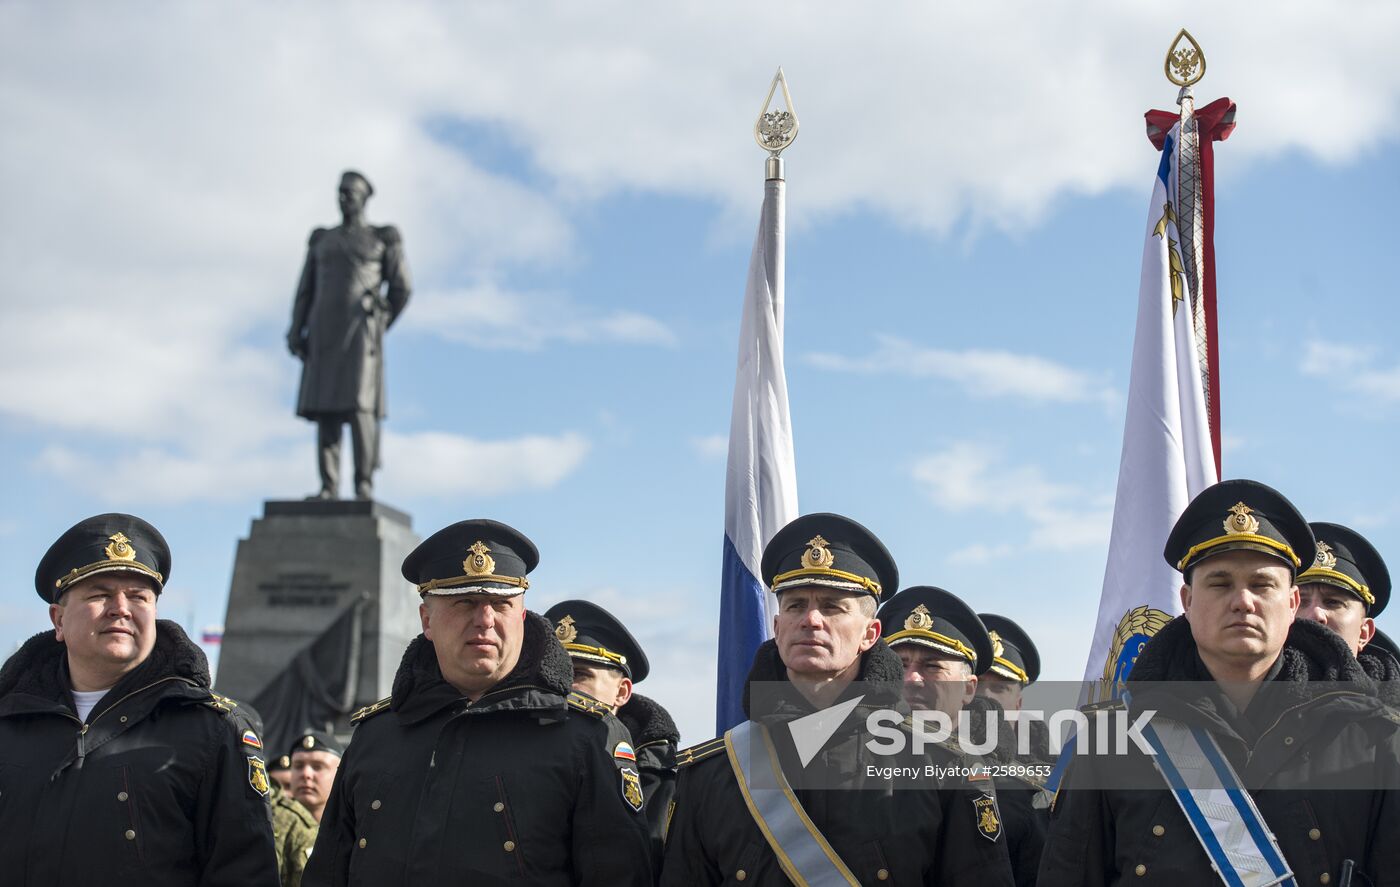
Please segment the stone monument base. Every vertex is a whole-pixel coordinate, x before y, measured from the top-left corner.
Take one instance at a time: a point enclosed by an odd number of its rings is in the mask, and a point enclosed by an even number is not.
[[[253,520],[248,538],[239,541],[233,573],[216,685],[220,693],[250,703],[291,665],[294,658],[322,635],[346,610],[362,600],[356,670],[346,693],[352,696],[352,710],[388,695],[406,645],[421,632],[416,589],[399,575],[401,562],[418,543],[407,514],[376,501],[266,501],[264,515]],[[349,721],[342,717],[336,727],[346,729]],[[301,729],[304,725],[288,725],[288,729]]]

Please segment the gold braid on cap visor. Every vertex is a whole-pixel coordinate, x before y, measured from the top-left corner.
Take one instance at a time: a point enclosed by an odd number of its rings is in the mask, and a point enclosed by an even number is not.
[[[888,644],[892,644],[900,640],[926,639],[948,648],[953,652],[967,659],[969,663],[975,663],[976,659],[975,651],[957,639],[935,632],[924,629],[905,629],[882,638]]]
[[[834,578],[844,580],[860,587],[874,596],[878,599],[882,592],[882,587],[879,582],[867,577],[831,568],[815,567],[813,568],[801,568],[776,575],[772,582],[772,588],[776,592],[780,586],[792,580],[807,578],[815,579],[824,578]]]
[[[577,653],[584,656],[599,657],[609,663],[622,666],[626,666],[626,657],[602,647],[573,643],[566,643],[562,645],[569,654]]]
[[[417,585],[417,589],[420,594],[431,592],[438,589],[448,589],[460,587],[484,587],[483,583],[499,583],[504,585],[518,587],[522,592],[528,589],[529,585],[528,578],[492,574],[474,575],[466,575],[432,580]],[[487,594],[495,589],[486,589]]]
[[[1210,539],[1190,547],[1183,558],[1177,564],[1177,570],[1184,570],[1196,555],[1226,543],[1248,542],[1268,547],[1286,555],[1295,568],[1301,566],[1301,561],[1289,545],[1269,537],[1256,534],[1229,534]]]
[[[1348,575],[1334,570],[1314,566],[1300,574],[1295,582],[1300,585],[1310,580],[1324,582],[1332,585],[1339,586],[1356,594],[1369,606],[1375,605],[1375,599],[1368,586],[1360,583]]]
[[[111,559],[97,562],[71,570],[55,582],[55,589],[65,589],[80,579],[96,573],[116,571],[127,571],[136,572],[154,578],[158,586],[163,584],[163,577],[161,573],[137,561],[121,559]]]
[[[1016,665],[1012,662],[1002,657],[995,657],[992,665],[991,670],[1010,678],[1018,680],[1024,684],[1029,684],[1030,680],[1028,674],[1021,668]]]

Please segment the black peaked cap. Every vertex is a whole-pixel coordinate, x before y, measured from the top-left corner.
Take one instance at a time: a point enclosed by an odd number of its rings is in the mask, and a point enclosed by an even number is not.
[[[1271,555],[1287,563],[1296,574],[1315,558],[1315,542],[1310,528],[1299,512],[1281,493],[1266,485],[1250,480],[1236,479],[1222,481],[1205,489],[1188,504],[1169,535],[1164,551],[1166,561],[1184,574],[1202,560],[1217,554],[1234,550],[1252,550]]]
[[[294,742],[291,750],[291,754],[301,751],[322,751],[334,754],[339,757],[344,754],[344,747],[332,734],[317,730],[304,730]]]
[[[171,559],[168,543],[156,528],[141,518],[125,513],[106,513],[84,519],[63,533],[49,548],[40,561],[35,574],[35,590],[46,602],[53,603],[74,583],[90,576],[111,572],[129,572],[145,576],[154,581],[158,593],[169,579]]]
[[[576,599],[559,602],[543,614],[555,627],[555,635],[572,659],[618,669],[635,683],[640,683],[649,673],[649,663],[640,645],[622,623],[606,610],[590,602]]]
[[[402,563],[402,575],[416,586],[421,594],[451,595],[471,593],[510,596],[524,592],[529,584],[526,575],[538,565],[539,555],[536,546],[520,532],[502,522],[486,519],[474,519],[457,522],[436,532],[417,546]]]
[[[892,647],[909,644],[927,647],[968,662],[974,675],[984,672],[993,660],[993,643],[984,624],[971,607],[951,592],[932,586],[911,586],[895,595],[880,608],[877,617],[881,622],[882,638]]]
[[[985,669],[1006,678],[1026,684],[1034,683],[1040,675],[1040,661],[1037,648],[1027,633],[1014,620],[995,614],[983,613],[978,615],[991,636],[994,658],[989,668]]]
[[[801,586],[827,587],[872,595],[878,601],[882,594],[891,595],[898,587],[898,571],[892,556],[881,541],[870,531],[852,519],[833,513],[815,513],[798,517],[778,531],[764,549],[761,564],[762,579],[774,593]]]
[[[1358,533],[1342,525],[1323,522],[1310,523],[1317,545],[1317,552],[1313,561],[1298,577],[1298,584],[1321,583],[1332,585],[1350,592],[1363,601],[1368,616],[1375,617],[1383,611],[1390,597],[1391,582],[1388,570],[1381,556],[1371,543]]]

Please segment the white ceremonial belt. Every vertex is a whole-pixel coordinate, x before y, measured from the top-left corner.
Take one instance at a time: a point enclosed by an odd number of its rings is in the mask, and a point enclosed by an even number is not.
[[[832,848],[804,810],[782,772],[775,749],[765,727],[747,720],[724,734],[727,756],[748,810],[775,854],[782,869],[793,884],[799,887],[826,887],[831,884],[846,887],[860,887],[860,883]],[[756,775],[765,782],[771,778],[774,788],[760,788],[753,784]]]
[[[1158,715],[1140,731],[1154,750],[1153,763],[1167,784],[1216,872],[1229,887],[1269,887],[1273,885],[1296,887],[1296,881],[1270,829],[1210,733],[1200,727],[1190,727]]]

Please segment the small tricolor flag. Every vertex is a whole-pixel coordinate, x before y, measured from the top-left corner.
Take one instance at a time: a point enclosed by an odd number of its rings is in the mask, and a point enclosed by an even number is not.
[[[221,644],[223,632],[223,626],[209,626],[204,628],[201,634],[201,643],[209,645],[216,645]]]
[[[255,749],[260,749],[264,746],[258,736],[251,730],[246,730],[242,737],[243,744]]]

